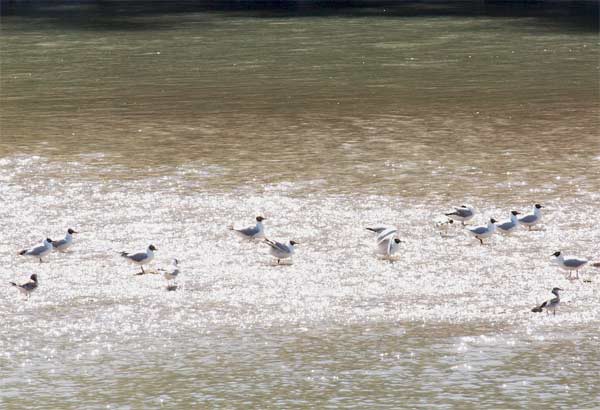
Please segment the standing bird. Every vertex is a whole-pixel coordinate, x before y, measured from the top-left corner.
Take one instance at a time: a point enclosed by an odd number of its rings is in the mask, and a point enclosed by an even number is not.
[[[292,240],[290,240],[288,245],[280,242],[275,241],[265,238],[264,241],[266,243],[270,246],[269,250],[271,255],[277,259],[277,263],[279,264],[281,259],[291,258],[294,253],[295,247],[298,243]]]
[[[73,242],[73,234],[78,232],[70,228],[69,228],[66,235],[64,239],[59,240],[55,241],[52,242],[53,248],[53,249],[58,251],[62,253],[62,252],[66,252]]]
[[[588,263],[588,260],[575,258],[569,258],[565,259],[560,250],[556,252],[551,255],[556,257],[559,264],[562,268],[569,271],[568,279],[571,279],[571,271],[576,270],[576,275],[575,279],[579,279],[579,275],[578,270]]]
[[[495,222],[497,222],[495,219],[491,218],[487,226],[482,226],[468,230],[474,237],[480,241],[481,245],[483,245],[483,239],[488,238],[495,232],[496,228]]]
[[[256,225],[241,229],[236,229],[232,226],[229,226],[229,229],[234,231],[244,238],[247,239],[261,239],[265,237],[264,230],[263,221],[267,219],[261,216],[256,216]]]
[[[166,270],[163,275],[166,280],[169,285],[172,280],[176,280],[180,272],[179,268],[178,267],[178,259],[174,258],[172,262],[173,268],[172,270]]]
[[[38,286],[38,282],[37,275],[33,273],[30,277],[30,281],[25,283],[21,285],[19,285],[14,282],[10,282],[11,285],[15,287],[23,294],[24,294],[28,299],[30,294],[36,290]]]
[[[542,219],[541,208],[543,208],[544,207],[539,204],[535,204],[533,208],[533,213],[527,215],[523,217],[518,220],[520,224],[527,226],[529,230],[535,225],[539,223]]]
[[[389,258],[393,256],[397,251],[401,242],[400,238],[391,238],[391,237],[378,242],[378,253],[384,257]]]
[[[520,212],[512,210],[511,213],[510,220],[497,225],[498,230],[502,233],[506,234],[510,234],[517,230],[519,227],[519,221],[517,217],[520,213]]]
[[[455,221],[460,221],[464,227],[466,222],[473,218],[474,214],[474,208],[464,205],[459,206],[461,207],[455,207],[454,211],[449,213],[445,213],[446,216]]]
[[[157,249],[152,244],[147,248],[146,252],[142,252],[134,254],[130,254],[126,252],[121,252],[121,256],[125,258],[130,262],[138,265],[141,267],[141,271],[138,275],[146,274],[144,270],[143,265],[147,264],[152,261],[154,257],[154,253]]]
[[[545,301],[540,305],[532,309],[532,312],[539,313],[545,308],[547,313],[552,310],[554,316],[556,313],[556,309],[560,303],[560,298],[559,291],[562,291],[562,289],[556,287],[552,289],[551,293],[555,295],[556,297],[549,300]]]
[[[51,238],[46,238],[41,246],[36,247],[31,249],[26,249],[19,252],[19,255],[26,256],[34,258],[38,258],[41,264],[43,262],[43,258],[51,252],[53,248],[52,242],[53,242]]]

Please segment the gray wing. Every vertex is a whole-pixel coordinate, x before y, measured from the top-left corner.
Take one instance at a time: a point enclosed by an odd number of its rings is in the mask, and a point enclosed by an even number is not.
[[[47,250],[47,248],[43,246],[38,246],[28,251],[26,254],[31,255],[37,256],[41,254],[45,251]]]
[[[572,259],[568,259],[564,261],[564,265],[570,267],[575,268],[579,267],[583,265],[588,262],[586,260]]]
[[[397,229],[392,227],[388,228],[387,228],[384,230],[378,235],[377,240],[379,242],[381,242],[392,237],[397,233]]]
[[[138,253],[131,255],[127,255],[126,257],[137,262],[140,262],[148,257],[148,255],[147,254],[142,252],[143,253]]]
[[[33,282],[29,282],[19,286],[22,288],[27,291],[30,291],[36,288],[37,288],[37,283]]]
[[[471,232],[477,235],[480,235],[488,231],[486,227],[477,227],[479,228],[471,229],[470,230]]]
[[[531,223],[533,222],[538,218],[534,215],[528,215],[522,218],[518,220],[521,222],[524,223]]]
[[[382,226],[380,227],[367,227],[366,229],[368,230],[376,233],[379,234],[385,230],[389,228],[388,227]]]
[[[470,216],[474,213],[470,210],[465,208],[455,208],[455,211],[445,215],[455,215],[465,218]]]
[[[249,236],[253,236],[259,232],[259,229],[256,227],[247,227],[249,228],[240,229],[236,229],[236,231],[244,235]]]
[[[513,227],[515,225],[511,222],[504,222],[496,227],[502,230],[507,230]]]
[[[67,243],[66,239],[60,239],[62,240],[53,241],[52,244],[55,247],[60,247],[66,244],[68,244]]]
[[[285,253],[289,253],[290,251],[289,247],[286,245],[282,243],[274,241],[266,241],[267,244],[273,248],[280,251]]]

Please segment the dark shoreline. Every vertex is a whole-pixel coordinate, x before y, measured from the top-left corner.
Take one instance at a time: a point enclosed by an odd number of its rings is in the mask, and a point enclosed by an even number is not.
[[[586,30],[598,30],[600,13],[600,0],[542,0],[526,1],[504,0],[467,0],[461,1],[421,0],[405,1],[371,0],[242,0],[235,1],[199,0],[172,1],[161,0],[0,0],[0,15],[36,18],[45,17],[56,18],[57,22],[69,26],[69,20],[81,18],[112,19],[124,19],[138,17],[148,17],[159,14],[198,13],[211,13],[228,14],[235,16],[277,18],[323,16],[339,16],[352,18],[377,16],[406,18],[419,17],[470,16],[517,18],[522,17],[541,18]]]

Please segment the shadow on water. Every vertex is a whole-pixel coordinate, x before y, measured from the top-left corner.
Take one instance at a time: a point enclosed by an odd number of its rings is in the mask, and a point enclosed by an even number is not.
[[[271,18],[326,17],[397,17],[401,18],[462,16],[508,18],[535,18],[545,25],[549,24],[554,28],[587,31],[598,31],[600,2],[585,0],[561,1],[521,1],[499,0],[432,1],[346,0],[288,0],[190,1],[168,1],[164,0],[148,1],[97,0],[64,0],[60,1],[38,0],[0,0],[0,15],[50,19],[54,24],[73,29],[127,30],[168,29],[171,23],[148,20],[154,16],[169,14],[198,13],[216,13],[234,17]]]

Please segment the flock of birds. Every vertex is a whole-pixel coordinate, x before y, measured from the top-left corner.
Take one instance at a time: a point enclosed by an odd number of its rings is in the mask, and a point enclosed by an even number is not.
[[[522,226],[526,227],[530,230],[542,220],[541,204],[535,204],[532,213],[519,218],[520,212],[511,210],[509,220],[498,224],[494,218],[490,219],[487,225],[472,228],[466,230],[483,245],[483,240],[489,238],[496,232],[508,235],[516,231]],[[286,242],[274,241],[265,237],[265,230],[263,222],[266,218],[257,215],[255,225],[244,228],[227,227],[244,239],[261,241],[269,246],[269,251],[278,264],[294,255],[296,245],[300,244],[293,240]],[[73,235],[79,232],[69,228],[65,237],[55,241],[47,237],[40,246],[20,251],[19,255],[33,258],[43,262],[44,258],[54,251],[63,253],[68,251],[73,244]],[[376,249],[378,254],[385,258],[391,259],[398,250],[402,242],[398,237],[398,229],[391,226],[366,227],[366,229],[376,234]],[[446,229],[455,222],[460,222],[463,226],[475,216],[475,209],[469,206],[463,205],[450,212],[444,214],[448,219],[436,222],[437,229]],[[574,280],[579,279],[579,270],[587,264],[588,260],[574,257],[567,258],[558,250],[553,255],[560,267],[569,272],[567,279]],[[141,271],[135,275],[145,274],[144,266],[150,263],[154,258],[154,252],[158,250],[154,245],[150,244],[145,252],[133,253],[123,252],[119,253],[125,260],[140,267]],[[560,297],[559,292],[563,290],[555,286],[551,291],[555,296],[532,309],[532,312],[552,311],[556,315],[556,309],[560,303]],[[173,259],[171,269],[158,269],[163,275],[167,282],[167,290],[177,290],[177,285],[171,283],[176,280],[180,272],[178,259]],[[27,297],[39,287],[38,276],[33,274],[28,282],[21,284],[9,282]],[[600,262],[595,262],[593,266],[600,267]],[[572,277],[573,270],[577,275]]]

